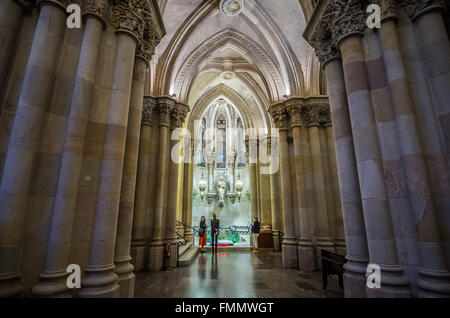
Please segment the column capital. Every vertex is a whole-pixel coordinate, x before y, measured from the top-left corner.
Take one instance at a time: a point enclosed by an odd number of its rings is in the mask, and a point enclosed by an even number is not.
[[[303,114],[305,121],[307,127],[319,126],[324,125],[330,125],[331,123],[330,109],[328,104],[324,103],[315,103],[307,105],[303,108]]]
[[[269,108],[269,112],[274,121],[275,127],[280,129],[281,130],[289,130],[289,114],[284,103],[279,103],[274,105],[273,105]]]
[[[172,129],[181,128],[189,111],[189,106],[186,104],[180,102],[176,102],[172,110],[171,115],[171,125]]]
[[[104,28],[106,27],[106,23],[108,16],[109,9],[109,5],[107,1],[105,0],[86,0],[82,3],[84,3],[83,10],[83,19],[87,21],[87,18],[92,17],[98,19],[102,24]]]
[[[169,127],[171,123],[171,113],[173,108],[175,104],[175,102],[171,97],[167,96],[158,97],[157,106],[159,117],[159,125],[161,126],[165,126]]]
[[[375,4],[381,7],[381,14],[382,22],[389,20],[393,20],[397,22],[399,18],[398,11],[398,5],[396,1],[397,0],[370,0],[370,4]]]
[[[69,1],[67,0],[37,0],[36,4],[39,9],[46,5],[52,5],[57,7],[65,11]],[[18,2],[26,2],[24,1],[15,1]]]
[[[431,10],[445,10],[446,6],[447,6],[445,0],[396,0],[405,11],[408,15],[413,21],[418,18],[422,14]]]
[[[31,0],[11,0],[16,3],[21,7],[24,9],[22,10],[28,11],[32,8],[32,4],[33,5]]]
[[[303,125],[302,116],[302,106],[305,104],[304,99],[300,98],[291,98],[284,103],[286,103],[286,107],[290,117],[290,124],[291,128],[297,127],[301,127]]]
[[[153,111],[156,105],[156,102],[154,98],[150,96],[145,96],[143,101],[142,118],[141,123],[142,125],[151,126],[153,125]]]

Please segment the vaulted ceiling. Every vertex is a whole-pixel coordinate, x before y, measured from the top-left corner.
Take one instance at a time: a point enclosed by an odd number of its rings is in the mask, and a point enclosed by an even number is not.
[[[243,10],[236,16],[226,16],[219,8],[219,0],[158,0],[167,33],[157,48],[152,66],[153,95],[175,95],[178,100],[188,103],[192,109],[197,107],[204,108],[208,106],[199,103],[211,102],[222,96],[242,105],[234,105],[243,110],[255,127],[267,127],[272,125],[267,110],[270,105],[289,96],[301,96],[316,95],[320,93],[319,84],[320,67],[312,49],[302,36],[306,25],[306,19],[311,15],[312,9],[311,0],[244,0]]]

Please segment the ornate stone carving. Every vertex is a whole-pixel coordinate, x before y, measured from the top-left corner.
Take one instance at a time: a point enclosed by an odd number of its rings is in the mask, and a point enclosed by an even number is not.
[[[171,125],[172,129],[181,128],[189,111],[189,106],[185,104],[178,102],[173,108],[171,114]]]
[[[286,108],[284,103],[280,103],[272,106],[269,108],[269,112],[273,119],[275,126],[281,130],[288,130],[289,128],[289,114]]]
[[[142,40],[144,31],[146,23],[143,18],[143,4],[148,1],[130,0],[126,0],[124,1],[118,1],[116,5],[114,5],[112,12],[112,22],[117,32],[122,32],[127,33],[133,36],[139,44]]]
[[[15,2],[20,6],[26,11],[29,11],[32,7],[34,1],[30,0],[13,0],[13,2]]]
[[[363,9],[362,1],[358,0],[334,0],[328,2],[327,10],[333,17],[331,21],[331,29],[334,43],[337,47],[341,41],[346,37],[352,34],[362,34],[362,33],[366,26],[365,12]]]
[[[303,101],[300,99],[291,99],[286,102],[287,111],[288,111],[290,118],[290,122],[291,128],[295,127],[299,127],[302,126],[303,121],[302,120],[302,107]]]
[[[152,126],[153,124],[153,110],[155,106],[155,101],[152,97],[146,96],[148,97],[144,97],[142,113],[142,119],[141,121],[142,125]]]
[[[318,126],[327,124],[331,124],[331,119],[329,105],[320,103],[321,104],[314,104],[308,105],[303,108],[303,113],[306,124],[307,127]]]
[[[441,0],[397,0],[402,7],[412,20],[416,19],[420,14],[427,10],[431,8],[441,9],[445,9],[446,5],[445,1]]]
[[[371,0],[370,3],[379,5],[381,9],[382,20],[393,19],[398,20],[398,6],[396,1],[394,0]]]
[[[85,19],[90,16],[92,16],[98,18],[103,24],[105,27],[109,9],[109,5],[107,1],[105,0],[86,0],[84,1],[83,2],[83,18]]]
[[[159,125],[161,126],[165,126],[169,127],[171,122],[171,114],[173,107],[174,109],[175,102],[173,99],[167,96],[163,96],[165,97],[160,97],[158,100],[157,107],[159,115]]]
[[[37,4],[38,8],[40,8],[45,5],[47,4],[54,5],[64,10],[65,10],[68,4],[69,4],[69,0],[37,0]]]

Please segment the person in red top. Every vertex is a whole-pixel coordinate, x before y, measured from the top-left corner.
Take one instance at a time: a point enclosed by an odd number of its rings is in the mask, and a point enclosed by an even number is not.
[[[207,229],[206,220],[204,216],[202,216],[200,221],[199,238],[199,246],[201,246],[201,252],[204,253],[205,251],[204,247],[207,243]]]

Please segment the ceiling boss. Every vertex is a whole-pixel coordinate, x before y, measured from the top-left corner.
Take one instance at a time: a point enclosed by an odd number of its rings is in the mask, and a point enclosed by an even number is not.
[[[220,5],[220,9],[225,15],[230,16],[235,16],[239,14],[242,11],[243,7],[243,0],[221,0]]]

